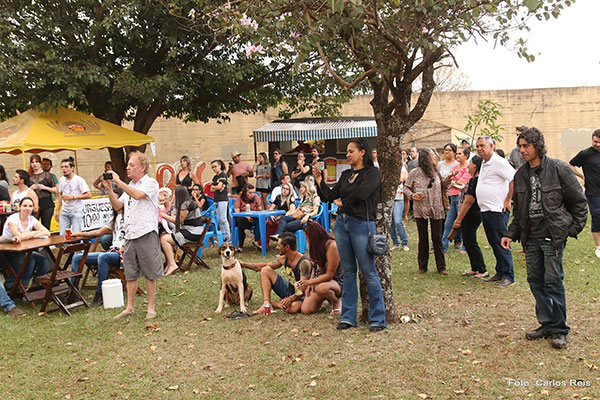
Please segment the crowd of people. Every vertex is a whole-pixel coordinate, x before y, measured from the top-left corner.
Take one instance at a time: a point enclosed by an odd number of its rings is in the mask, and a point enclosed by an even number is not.
[[[82,232],[83,200],[92,197],[86,181],[75,173],[73,158],[62,160],[60,180],[51,173],[51,161],[32,154],[29,171],[17,170],[12,180],[15,189],[10,196],[5,169],[0,165],[0,200],[10,204],[16,212],[5,221],[3,238],[15,242],[48,235],[52,216],[59,222],[60,234],[72,229],[75,238],[86,239],[99,237],[106,252],[89,253],[85,263],[98,266],[98,286],[93,303],[101,304],[101,284],[108,274],[108,266],[123,265],[127,282],[128,304],[118,318],[133,314],[137,280],[144,274],[148,294],[147,319],[157,316],[154,301],[157,278],[177,272],[175,248],[200,239],[207,220],[205,214],[212,205],[224,241],[232,241],[229,212],[280,210],[284,214],[268,219],[266,241],[275,240],[280,257],[269,263],[242,263],[243,267],[259,272],[264,303],[254,313],[273,307],[292,313],[312,314],[327,300],[333,313],[341,314],[337,329],[344,330],[357,326],[357,272],[360,267],[368,293],[370,330],[375,332],[386,328],[383,293],[368,242],[375,229],[376,210],[381,181],[377,151],[361,139],[349,140],[345,157],[350,167],[342,172],[335,185],[327,184],[327,169],[317,146],[297,148],[296,165],[290,169],[280,149],[274,149],[271,163],[267,153],[261,152],[253,166],[241,160],[241,152],[232,152],[228,168],[220,158],[210,162],[214,177],[204,188],[193,171],[190,157],[182,156],[175,178],[176,189],[160,188],[157,181],[147,175],[148,159],[143,153],[132,153],[127,164],[128,184],[106,162],[103,174],[92,185],[108,196],[115,216],[108,225],[92,232]],[[568,331],[561,259],[567,236],[575,236],[582,230],[587,218],[586,203],[592,216],[592,232],[596,245],[595,256],[600,256],[600,129],[593,133],[591,148],[581,151],[569,164],[547,157],[543,134],[535,128],[516,127],[517,145],[506,160],[493,139],[484,135],[475,142],[476,155],[468,141],[444,144],[442,157],[433,147],[403,151],[390,228],[393,249],[410,250],[405,224],[411,212],[418,232],[417,273],[427,273],[431,241],[438,274],[449,275],[445,257],[453,240],[455,249],[468,256],[470,268],[462,275],[479,278],[498,287],[510,287],[515,281],[510,242],[520,240],[527,259],[527,279],[536,301],[536,314],[541,327],[527,334],[528,339],[550,337],[553,348],[565,348]],[[246,235],[254,235],[253,245],[261,247],[254,217],[236,217],[238,252],[243,252]],[[21,279],[26,287],[32,278],[48,272],[48,257],[34,252]],[[339,206],[332,236],[315,220],[324,202]],[[494,255],[494,275],[490,275],[476,236],[481,224]],[[13,315],[21,314],[1,287],[0,305]],[[309,256],[298,252],[297,232],[301,230],[308,244]],[[21,268],[23,253],[10,253],[9,262],[15,271]],[[75,255],[72,268],[77,269],[82,255]],[[585,197],[576,176],[585,179]],[[278,295],[281,301],[271,301],[271,290]],[[514,207],[513,218],[509,226],[510,207]],[[15,284],[8,275],[5,287]],[[283,276],[274,271],[283,266]],[[248,180],[256,177],[255,185]]]

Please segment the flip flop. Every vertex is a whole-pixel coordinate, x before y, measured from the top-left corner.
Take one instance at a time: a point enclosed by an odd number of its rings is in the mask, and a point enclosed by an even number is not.
[[[331,310],[330,314],[331,316],[336,315],[342,314],[341,313],[341,306],[340,308],[336,308]]]
[[[129,312],[123,311],[121,313],[114,317],[112,318],[115,319],[121,319],[121,318],[130,316],[135,312],[133,311]]]

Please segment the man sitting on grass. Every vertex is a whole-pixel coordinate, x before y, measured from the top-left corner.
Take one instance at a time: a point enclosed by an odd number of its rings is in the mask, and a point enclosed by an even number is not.
[[[257,314],[264,313],[265,309],[271,307],[282,309],[291,314],[299,313],[301,307],[304,293],[296,288],[296,284],[302,277],[306,279],[310,278],[312,263],[308,257],[297,251],[297,244],[295,235],[289,232],[285,232],[280,235],[276,248],[281,256],[271,263],[241,263],[242,267],[256,271],[260,271],[260,276],[261,288],[263,296],[263,305],[252,313]],[[272,302],[271,299],[271,289],[281,298],[281,302]],[[283,266],[285,270],[286,278],[285,278],[273,271]]]

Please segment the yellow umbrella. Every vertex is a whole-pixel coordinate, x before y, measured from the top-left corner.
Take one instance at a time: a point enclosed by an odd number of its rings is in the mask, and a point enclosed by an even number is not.
[[[79,149],[100,149],[109,147],[118,148],[129,146],[141,146],[155,141],[151,137],[89,115],[73,110],[60,107],[55,113],[44,113],[33,109],[0,123],[0,153],[18,154],[22,152],[25,161],[24,152],[30,152],[37,153],[45,151],[55,152],[65,150],[75,151]]]

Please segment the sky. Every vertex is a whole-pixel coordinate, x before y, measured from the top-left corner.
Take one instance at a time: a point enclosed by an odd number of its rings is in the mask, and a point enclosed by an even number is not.
[[[480,40],[477,44],[470,42],[456,49],[454,53],[458,62],[460,70],[468,76],[473,90],[523,89],[532,88],[544,88],[582,86],[600,86],[600,49],[598,29],[598,18],[600,14],[600,0],[576,0],[574,4],[564,10],[558,18],[545,21],[531,20],[531,31],[526,36],[529,52],[537,57],[532,64],[518,57],[516,53],[501,46],[494,47],[492,42],[484,42]]]

